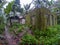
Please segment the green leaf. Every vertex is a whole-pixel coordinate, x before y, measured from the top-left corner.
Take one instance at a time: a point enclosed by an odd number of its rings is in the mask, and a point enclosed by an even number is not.
[[[5,10],[4,8],[5,13],[8,14],[9,14],[12,9],[12,7],[14,3],[14,1],[10,2],[7,6]]]

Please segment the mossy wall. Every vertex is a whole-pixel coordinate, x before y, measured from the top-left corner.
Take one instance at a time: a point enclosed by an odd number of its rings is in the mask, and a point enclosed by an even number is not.
[[[26,22],[26,25],[29,26],[31,25],[31,18],[30,14],[26,14],[25,18]]]
[[[26,15],[26,24],[29,25],[27,26],[32,25],[32,29],[36,30],[34,29],[43,30],[44,30],[50,26],[54,26],[51,24],[53,23],[55,26],[57,22],[56,19],[57,19],[55,15],[56,14],[51,13],[48,9],[44,8],[37,8],[31,11],[27,14]],[[33,14],[35,19],[34,22],[35,24],[33,26],[32,21],[33,23],[32,18]],[[48,18],[48,23],[49,23],[47,27],[47,20]],[[46,17],[47,14],[49,18]],[[53,14],[53,19],[51,19],[52,17]],[[52,22],[53,20],[55,22]]]
[[[45,26],[46,20],[44,13],[41,13],[43,12],[39,9],[38,9],[35,11],[36,13],[35,17],[36,15],[35,20],[36,24],[35,25],[37,29],[41,30],[45,30],[46,28],[46,24]]]

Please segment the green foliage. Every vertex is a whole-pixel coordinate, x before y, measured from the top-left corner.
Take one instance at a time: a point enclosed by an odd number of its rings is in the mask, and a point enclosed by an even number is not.
[[[58,31],[60,31],[60,25],[55,25],[57,26],[53,26],[53,28],[57,28]]]
[[[3,23],[4,23],[4,19],[1,15],[0,17],[0,24]]]
[[[56,14],[57,10],[58,10],[60,9],[56,7],[57,8],[53,8],[53,10]]]
[[[14,1],[10,2],[12,3],[9,3],[7,7],[5,7],[7,8],[3,10],[6,12],[4,13],[9,14],[12,9],[12,7],[14,3]]]
[[[46,44],[50,45],[56,43],[59,39],[60,41],[60,25],[56,26],[50,27],[45,30],[34,30],[34,34],[36,38],[40,41],[40,44],[48,45]],[[38,32],[38,33],[37,34],[37,32]]]
[[[24,30],[25,25],[24,25],[17,23],[13,23],[13,25],[10,29],[10,32],[17,31],[14,33],[18,34]]]
[[[18,34],[24,30],[24,26],[22,25],[21,24],[16,32]]]
[[[4,31],[4,27],[5,25],[4,24],[0,24],[0,33],[1,35]]]
[[[22,37],[22,44],[35,44],[35,43],[38,44],[39,42],[40,44],[44,44],[44,45],[51,45],[60,42],[59,40],[60,40],[60,25],[55,26],[47,28],[46,30],[38,30],[37,28],[36,30],[33,30],[33,36],[29,34],[26,34]],[[25,26],[27,25],[23,25],[16,23],[13,24],[13,27],[12,30],[16,31],[16,34],[18,34],[18,33],[22,32],[23,29],[24,29]],[[18,28],[18,30],[16,30],[16,28]],[[15,29],[15,30],[14,29]]]
[[[4,31],[4,27],[5,25],[3,21],[4,20],[2,16],[0,18],[0,33],[1,35]]]
[[[25,44],[38,44],[38,40],[33,36],[29,34],[25,34],[22,39],[22,43]]]
[[[22,38],[22,42],[20,43],[25,44],[36,44],[34,43],[38,44],[38,43],[46,45],[50,45],[55,44],[59,42],[60,42],[59,39],[60,41],[60,25],[55,26],[51,27],[50,27],[45,30],[37,30],[39,29],[33,30],[33,36],[29,34],[28,33],[23,36]],[[13,25],[13,29],[12,30],[16,29],[18,26],[18,30],[16,32],[17,35],[19,33],[24,29],[25,25],[17,24],[19,23],[14,23]]]

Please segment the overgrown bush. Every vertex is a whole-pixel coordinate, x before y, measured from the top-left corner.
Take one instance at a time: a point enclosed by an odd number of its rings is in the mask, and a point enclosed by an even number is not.
[[[22,44],[37,44],[38,45],[39,42],[40,44],[40,45],[44,44],[42,45],[55,45],[59,43],[60,41],[60,25],[56,25],[58,26],[49,27],[45,30],[37,30],[39,29],[33,30],[33,36],[29,34],[25,34],[22,38]],[[16,28],[18,28],[18,30],[16,32],[17,34],[21,32],[26,26],[27,25],[15,24],[14,25],[12,28],[12,30]]]
[[[33,31],[35,32],[33,32],[37,40],[38,39],[40,42],[40,44],[48,45],[46,44],[51,45],[55,43],[59,41],[57,40],[60,40],[60,29],[59,24],[58,26],[50,27],[45,30],[37,30],[39,29],[35,30]]]
[[[22,44],[36,44],[37,45],[38,44],[38,40],[33,36],[29,34],[25,34],[22,39]]]

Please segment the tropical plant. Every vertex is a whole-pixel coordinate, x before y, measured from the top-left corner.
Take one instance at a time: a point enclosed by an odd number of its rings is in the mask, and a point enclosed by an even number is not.
[[[54,44],[60,40],[60,29],[59,25],[57,26],[50,27],[45,30],[33,30],[33,32],[37,40],[38,39],[40,42],[40,44],[49,45],[50,45]],[[37,32],[38,32],[38,33],[37,34]]]
[[[12,7],[14,3],[14,1],[10,2],[7,6],[5,10],[4,8],[4,10],[7,15],[11,12],[9,11],[12,11]]]
[[[38,40],[33,36],[29,34],[25,34],[22,39],[22,44],[36,44],[37,45],[38,44]]]

